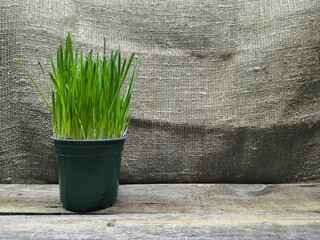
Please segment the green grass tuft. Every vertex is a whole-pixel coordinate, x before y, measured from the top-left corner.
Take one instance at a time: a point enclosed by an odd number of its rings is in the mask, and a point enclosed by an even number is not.
[[[51,113],[53,134],[55,138],[68,139],[107,139],[123,137],[126,133],[128,125],[130,108],[133,90],[139,69],[142,63],[142,59],[140,59],[138,64],[135,66],[124,94],[121,94],[121,90],[126,79],[133,62],[135,54],[133,53],[127,63],[126,58],[122,59],[120,49],[111,52],[109,59],[107,59],[106,52],[106,45],[104,39],[104,52],[102,57],[98,54],[94,59],[92,49],[85,58],[82,52],[78,53],[78,49],[74,53],[70,34],[68,34],[65,47],[60,44],[57,51],[56,66],[50,56],[52,71],[46,74],[42,65],[38,60],[38,63],[44,76],[49,78],[50,82],[46,79],[48,88],[51,94],[51,105],[42,92],[34,78],[19,59],[17,63],[22,66]]]

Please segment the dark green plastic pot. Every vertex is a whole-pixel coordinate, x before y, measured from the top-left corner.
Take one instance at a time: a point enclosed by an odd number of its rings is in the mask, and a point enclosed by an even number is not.
[[[75,140],[57,139],[52,137],[57,155],[58,160],[59,174],[60,199],[65,209],[76,212],[85,212],[99,210],[111,206],[116,202],[118,193],[120,168],[121,162],[121,155],[123,150],[126,137],[116,139],[102,140]]]

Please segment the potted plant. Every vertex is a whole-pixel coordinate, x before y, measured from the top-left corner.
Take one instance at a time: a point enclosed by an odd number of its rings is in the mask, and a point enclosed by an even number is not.
[[[142,60],[141,59],[132,72],[130,80],[127,85],[126,91],[121,91],[134,59],[134,52],[128,61],[121,58],[120,49],[112,51],[108,60],[106,54],[106,43],[105,39],[103,57],[98,54],[94,58],[92,49],[85,58],[82,51],[79,55],[78,49],[73,50],[70,34],[68,34],[64,48],[61,43],[58,47],[56,65],[50,55],[52,71],[46,73],[41,63],[37,61],[46,80],[51,97],[51,105],[33,77],[21,62],[17,61],[24,69],[49,110],[52,118],[53,141],[57,155],[59,171],[59,178],[60,198],[64,208],[71,211],[80,212],[93,211],[111,206],[116,202],[118,191],[121,160],[129,119],[130,105],[135,82]]]

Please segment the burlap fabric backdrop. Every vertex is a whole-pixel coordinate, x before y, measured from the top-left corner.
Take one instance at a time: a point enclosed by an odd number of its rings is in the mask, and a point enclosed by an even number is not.
[[[51,134],[50,117],[48,111],[22,69],[16,65],[15,59],[22,59],[37,79],[41,79],[36,60],[44,62],[48,67],[48,51],[55,53],[57,44],[65,39],[67,32],[71,32],[75,45],[85,51],[91,48],[102,51],[103,37],[107,38],[108,50],[120,47],[126,55],[135,50],[139,56],[144,55],[144,63],[136,87],[132,112],[132,122],[123,158],[121,181],[127,183],[184,182],[288,182],[320,180],[320,123],[319,119],[320,99],[320,1],[308,0],[203,0],[173,0],[169,1],[135,0],[112,1],[48,0],[2,0],[0,11],[0,89],[0,150],[1,156],[0,183],[54,183],[58,181],[56,160],[52,145],[48,138]]]

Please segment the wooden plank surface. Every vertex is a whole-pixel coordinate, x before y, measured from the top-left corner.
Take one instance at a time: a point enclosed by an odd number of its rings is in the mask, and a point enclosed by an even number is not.
[[[314,214],[296,214],[292,215],[286,214],[274,214],[270,215],[262,214],[253,215],[241,214],[179,214],[137,214],[103,215],[68,215],[58,216],[54,215],[16,216],[5,216],[0,219],[0,239],[112,239],[209,239],[319,239],[320,233],[320,218]]]
[[[320,208],[319,204],[320,198],[320,184],[300,184],[264,185],[258,184],[254,185],[230,184],[151,184],[149,185],[121,185],[119,191],[118,201],[113,207],[93,213],[94,214],[155,213],[205,213],[209,212],[222,213],[283,212],[301,212],[320,213]],[[5,185],[0,185],[0,214],[73,214],[62,208],[59,199],[59,192],[58,185]]]
[[[270,185],[199,184],[160,184],[158,185],[121,185],[120,188],[118,201],[113,207],[92,213],[79,215],[63,210],[59,202],[58,185],[0,185],[0,239],[121,239],[210,239],[214,238],[227,239],[320,239],[320,184]]]

